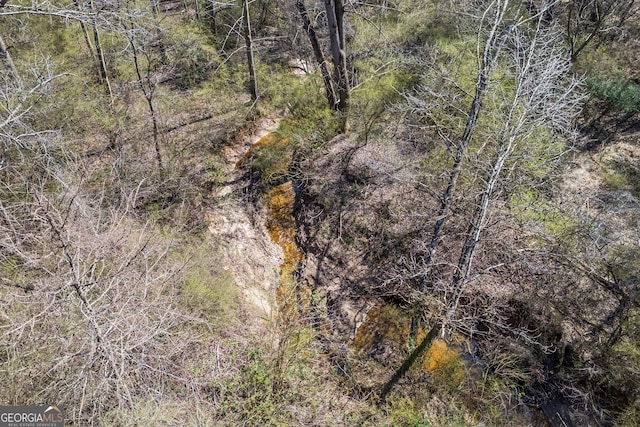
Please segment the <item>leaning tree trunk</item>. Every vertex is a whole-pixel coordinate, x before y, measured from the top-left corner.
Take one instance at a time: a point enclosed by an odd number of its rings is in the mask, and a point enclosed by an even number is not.
[[[453,297],[447,311],[443,328],[452,320],[469,280],[474,257],[481,233],[486,227],[486,220],[494,192],[506,163],[518,145],[526,141],[551,122],[555,122],[554,131],[559,134],[569,132],[571,128],[571,120],[579,110],[576,106],[581,105],[580,96],[573,94],[578,83],[566,77],[570,69],[569,60],[562,51],[554,54],[554,44],[558,38],[542,30],[545,16],[544,10],[539,13],[538,24],[532,38],[518,34],[518,30],[511,29],[503,36],[514,62],[514,92],[508,114],[504,119],[502,129],[498,132],[496,151],[483,181],[484,185],[478,199],[466,233],[465,239],[451,285]],[[508,35],[512,39],[506,42]]]
[[[498,7],[496,17],[480,61],[480,67],[477,79],[475,96],[472,101],[467,117],[465,128],[458,144],[453,164],[449,174],[448,184],[442,196],[437,218],[429,245],[425,268],[427,274],[431,267],[441,236],[444,224],[449,214],[453,194],[462,169],[462,165],[470,139],[475,129],[482,105],[482,101],[495,61],[495,51],[498,35],[498,28],[504,16],[509,1],[500,1]],[[422,286],[425,291],[428,284],[426,279]]]
[[[482,104],[482,100],[488,84],[491,72],[496,60],[496,48],[498,39],[499,27],[502,22],[509,0],[500,0],[498,4],[495,19],[493,23],[482,55],[479,59],[480,66],[476,86],[476,92],[471,104],[467,117],[465,128],[459,142],[453,165],[450,171],[448,184],[442,197],[437,219],[432,236],[425,268],[427,274],[433,260],[440,238],[444,223],[448,215],[451,205],[451,199],[459,176],[462,170],[462,165],[470,139],[476,126]],[[438,322],[432,326],[427,335],[417,348],[409,356],[388,382],[384,386],[380,394],[382,400],[386,397],[394,386],[420,357],[439,332],[444,330],[444,323]],[[427,282],[425,279],[422,290],[426,290]],[[486,9],[485,14],[490,11]]]
[[[465,240],[454,275],[451,287],[454,295],[452,300],[452,304],[448,308],[443,326],[443,330],[453,318],[455,314],[469,278],[475,252],[480,236],[481,232],[485,227],[484,223],[488,212],[490,202],[495,188],[506,161],[513,150],[514,139],[510,138],[508,143],[500,147],[495,159],[491,170],[485,180],[486,184],[472,218],[466,234]]]
[[[95,65],[97,70],[99,68],[95,52],[93,47],[91,41],[85,22],[81,20],[80,25],[87,48],[91,56],[92,61]],[[74,0],[74,3],[78,11],[83,11],[78,0]],[[97,76],[100,78],[100,75]]]

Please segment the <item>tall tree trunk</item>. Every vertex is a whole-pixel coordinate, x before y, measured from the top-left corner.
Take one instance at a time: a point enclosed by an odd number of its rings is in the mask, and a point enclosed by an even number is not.
[[[80,21],[80,25],[86,45],[91,56],[92,61],[95,65],[97,70],[99,69],[98,60],[96,57],[87,28],[86,24],[82,21]],[[81,11],[81,6],[78,0],[74,0],[74,4],[79,11]],[[100,79],[101,75],[98,75],[99,80]]]
[[[425,275],[428,275],[439,243],[443,227],[451,206],[451,199],[462,169],[462,163],[466,153],[468,145],[476,125],[482,106],[482,102],[496,57],[495,49],[498,38],[498,30],[504,16],[508,2],[508,0],[499,0],[489,36],[486,42],[482,55],[479,59],[479,67],[475,94],[468,112],[465,128],[458,144],[453,164],[450,170],[448,184],[441,198],[441,202],[428,251],[428,256],[425,262]],[[439,332],[443,332],[449,315],[448,311],[444,316],[445,322],[434,324],[426,337],[385,385],[380,395],[383,400],[392,388],[420,357]],[[426,277],[421,287],[426,292],[427,282]],[[487,9],[484,14],[488,14],[491,9]]]
[[[338,34],[338,39],[340,48],[343,53],[343,57],[346,50],[346,37],[345,33],[344,12],[344,0],[334,0],[334,4],[336,19],[336,23]],[[345,59],[345,66],[346,68],[346,58],[342,58]]]
[[[336,20],[336,25],[338,33],[339,55],[338,80],[339,94],[338,92],[339,100],[338,108],[341,112],[346,113],[348,109],[348,105],[350,96],[350,85],[346,60],[346,42],[344,16],[344,0],[334,0]]]
[[[469,279],[475,253],[482,232],[485,228],[490,203],[506,162],[514,151],[518,142],[524,140],[535,128],[544,126],[550,116],[570,115],[573,109],[570,95],[574,86],[570,84],[564,89],[559,89],[558,79],[564,78],[563,73],[569,70],[569,65],[564,58],[553,54],[540,31],[545,22],[545,10],[541,10],[535,34],[528,44],[517,36],[510,44],[515,47],[511,54],[516,60],[514,93],[510,108],[496,139],[496,152],[483,181],[484,185],[465,235],[465,239],[451,285],[453,295],[444,324],[452,320]],[[542,56],[539,52],[545,52]]]
[[[94,42],[98,59],[99,70],[102,84],[104,84],[106,93],[111,99],[113,96],[109,78],[108,75],[104,53],[102,47],[98,28],[95,25],[93,28]]]
[[[510,137],[508,143],[502,144],[497,154],[492,167],[485,181],[486,185],[481,195],[479,203],[475,210],[466,233],[465,240],[454,275],[451,287],[454,295],[450,307],[448,307],[445,319],[443,323],[443,329],[452,320],[458,307],[460,299],[465,290],[466,285],[468,281],[475,252],[480,237],[481,231],[486,227],[484,225],[492,195],[505,164],[512,151],[514,139]]]
[[[107,69],[104,53],[102,47],[99,31],[95,23],[92,25],[94,41],[97,55],[97,60],[101,82],[105,87],[105,91],[112,101],[113,100],[113,96]],[[93,12],[96,13],[93,1],[91,1],[90,5]]]
[[[303,26],[306,31],[312,47],[316,61],[320,69],[324,84],[326,97],[330,108],[334,109],[336,105],[336,99],[331,76],[327,67],[326,61],[320,45],[314,28],[311,23],[303,0],[297,0],[296,4],[303,22]]]
[[[336,92],[337,98],[335,109],[343,115],[343,128],[346,128],[346,116],[349,106],[350,87],[346,64],[346,58],[344,28],[344,5],[343,0],[325,0],[325,5],[329,30],[332,58],[334,69],[334,78],[337,88]]]
[[[258,97],[256,76],[253,52],[249,7],[248,0],[243,0],[243,10],[244,32],[244,36],[246,47],[247,62],[249,75],[249,89],[252,101],[256,101]]]
[[[146,76],[143,77],[139,61],[139,54],[136,45],[133,33],[129,37],[129,41],[132,51],[135,69],[138,80],[139,87],[146,99],[152,122],[152,133],[155,152],[159,170],[162,174],[164,170],[159,141],[158,117],[154,106],[153,97],[155,88],[155,84],[151,79],[151,68],[150,59],[147,59],[147,65]],[[131,23],[131,27],[133,28],[133,23]]]

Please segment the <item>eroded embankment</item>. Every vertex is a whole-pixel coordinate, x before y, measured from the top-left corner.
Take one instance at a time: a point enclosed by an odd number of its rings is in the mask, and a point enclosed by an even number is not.
[[[296,195],[293,183],[289,180],[275,185],[264,184],[264,207],[263,216],[254,221],[250,227],[240,217],[240,224],[225,224],[226,231],[236,235],[235,248],[239,249],[239,256],[231,264],[232,273],[244,270],[248,273],[255,273],[256,264],[270,267],[275,274],[258,273],[253,282],[243,274],[238,275],[247,302],[263,311],[264,317],[275,320],[274,313],[279,316],[278,321],[285,324],[290,324],[305,316],[311,305],[311,289],[300,278],[304,256],[296,242],[296,221],[294,214]],[[401,352],[411,338],[420,342],[425,333],[419,330],[416,337],[410,337],[411,315],[390,304],[377,304],[368,310],[352,339],[347,342],[356,352],[364,356],[373,351]],[[262,136],[252,141],[251,145],[244,144],[242,152],[236,149],[232,158],[233,170],[229,175],[238,178],[247,164],[268,156],[270,152],[283,153],[290,141],[275,130],[277,123],[273,123],[269,132],[262,131]],[[448,371],[451,366],[459,365],[461,352],[459,343],[448,344],[437,339],[426,353],[421,363],[423,369],[432,373]],[[286,176],[286,170],[291,160],[290,156],[280,156],[267,167],[280,170],[282,176]],[[261,246],[257,247],[246,244],[246,237]],[[270,242],[260,242],[259,235],[263,238],[265,233]],[[265,247],[270,255],[268,260],[259,254],[265,253]],[[221,231],[210,225],[215,234],[219,236]],[[250,260],[251,268],[241,267]],[[274,258],[274,246],[279,256]]]
[[[257,324],[264,320],[270,322],[275,320],[288,322],[297,317],[300,309],[306,305],[310,291],[295,279],[304,257],[296,243],[296,222],[294,216],[295,193],[292,181],[288,181],[275,185],[264,184],[264,205],[254,211],[248,209],[246,197],[248,180],[244,179],[247,165],[269,152],[282,153],[290,142],[276,131],[280,121],[266,120],[257,124],[255,132],[227,150],[227,180],[217,195],[225,200],[207,213],[210,233],[226,248],[223,255],[225,267],[234,278],[243,295],[245,309],[253,319],[249,322]],[[292,159],[286,156],[279,156],[267,166],[285,171]]]
[[[294,215],[294,211],[296,196],[294,186],[291,179],[276,185],[268,185],[264,195],[267,209],[266,219],[264,224],[273,243],[277,244],[282,249],[283,259],[279,267],[279,283],[276,289],[276,302],[282,322],[290,322],[308,308],[308,301],[310,294],[310,289],[298,280],[299,272],[304,256],[296,242],[296,221]],[[290,140],[277,132],[271,132],[255,143],[240,160],[236,166],[240,167],[257,151],[273,152],[281,154],[271,167],[279,171],[273,172],[286,176],[286,170],[291,160],[290,155],[286,155],[286,147],[290,144]]]
[[[243,179],[244,173],[235,166],[247,156],[247,152],[254,149],[257,143],[277,127],[279,122],[271,119],[263,119],[255,124],[253,131],[247,135],[237,137],[237,143],[226,148],[223,153],[226,166],[224,171],[225,181],[220,184],[215,195],[216,203],[207,210],[206,219],[212,241],[220,248],[220,257],[224,268],[232,277],[241,294],[242,302],[241,306],[246,315],[245,322],[253,332],[260,333],[274,316],[275,296],[280,279],[279,270],[284,258],[281,247],[270,238],[270,233],[265,226],[264,212],[254,212],[248,208],[246,197],[248,181]]]

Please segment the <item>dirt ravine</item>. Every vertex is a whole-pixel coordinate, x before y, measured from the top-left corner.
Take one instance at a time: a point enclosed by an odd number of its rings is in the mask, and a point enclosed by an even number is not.
[[[241,309],[245,311],[248,328],[256,331],[268,324],[274,315],[276,307],[275,295],[279,282],[279,270],[283,260],[282,248],[271,240],[265,227],[264,213],[255,213],[255,207],[249,206],[245,189],[248,181],[243,178],[243,171],[236,169],[236,164],[255,143],[267,134],[275,130],[279,124],[279,119],[266,118],[257,121],[251,134],[224,150],[226,182],[218,189],[215,198],[221,201],[207,211],[206,220],[210,234],[210,238],[214,240],[216,247],[224,248],[221,257],[224,269],[231,274],[242,295]]]

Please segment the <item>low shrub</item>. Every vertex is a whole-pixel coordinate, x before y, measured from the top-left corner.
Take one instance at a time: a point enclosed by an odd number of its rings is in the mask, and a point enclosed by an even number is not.
[[[640,111],[640,85],[627,81],[614,81],[601,75],[598,75],[587,78],[586,85],[588,92],[594,97],[606,103],[612,108],[617,111],[627,113],[634,113]]]

